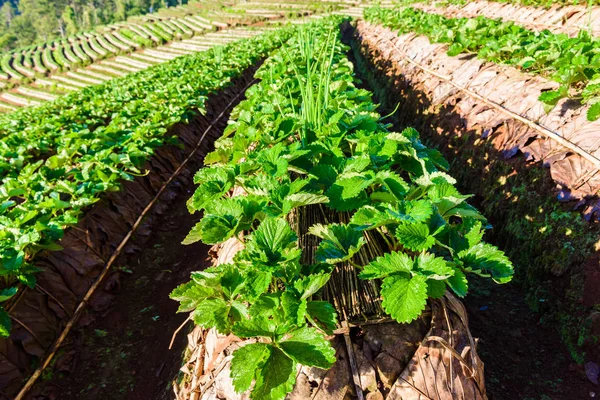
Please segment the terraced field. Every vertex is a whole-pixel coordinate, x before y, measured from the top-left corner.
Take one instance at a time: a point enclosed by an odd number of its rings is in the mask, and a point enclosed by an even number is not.
[[[314,14],[347,8],[343,2],[333,1],[324,5],[307,2],[293,3],[248,2],[230,7],[215,5],[208,2],[195,2],[182,6],[162,9],[157,13],[134,18],[126,22],[100,28],[93,32],[87,32],[68,38],[4,54],[0,61],[0,112],[11,112],[21,107],[36,106],[45,101],[51,101],[64,94],[102,83],[113,78],[123,76],[175,58],[258,33],[261,29],[235,29],[236,27],[253,25],[266,23],[288,19],[308,17]]]
[[[600,50],[596,2],[492,1],[392,2],[259,0],[222,4],[199,1],[2,55],[0,134],[0,399],[270,400],[497,399],[581,400],[595,397],[600,375]]]

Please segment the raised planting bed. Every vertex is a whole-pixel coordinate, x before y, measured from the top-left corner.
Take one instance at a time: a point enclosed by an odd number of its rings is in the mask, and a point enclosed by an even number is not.
[[[563,6],[556,4],[549,8],[527,6],[517,3],[488,1],[483,0],[458,4],[448,4],[444,6],[427,3],[417,3],[410,6],[454,18],[472,18],[480,16],[493,19],[501,19],[508,22],[513,22],[529,29],[541,31],[546,29],[554,33],[563,33],[575,38],[581,30],[590,32],[597,37],[600,33],[600,6],[594,6],[591,10],[584,5]]]
[[[247,91],[247,99],[235,108],[227,130],[194,178],[198,187],[188,202],[190,213],[202,212],[202,219],[193,227],[183,243],[216,244],[214,267],[192,273],[191,281],[177,288],[171,296],[199,327],[190,336],[189,360],[175,385],[178,399],[389,398],[486,399],[482,364],[469,331],[466,314],[459,300],[468,291],[467,277],[478,275],[503,284],[512,278],[512,264],[497,247],[482,241],[486,220],[455,187],[440,153],[424,146],[413,128],[394,133],[382,121],[368,90],[358,89],[346,48],[341,42],[340,17],[331,17],[304,27],[264,63],[255,76],[262,80]]]
[[[517,280],[524,287],[528,303],[546,325],[559,331],[573,358],[579,364],[595,365],[600,359],[598,340],[600,325],[598,281],[600,275],[598,247],[599,230],[596,198],[598,167],[590,161],[598,149],[593,139],[598,130],[598,122],[586,122],[585,109],[569,107],[568,103],[546,115],[537,99],[542,90],[551,88],[553,83],[525,74],[512,68],[484,62],[471,56],[449,56],[445,45],[431,43],[427,38],[413,34],[398,35],[385,27],[358,21],[352,45],[362,70],[382,103],[391,111],[398,107],[393,118],[397,126],[414,126],[422,132],[426,141],[439,149],[451,161],[451,171],[462,189],[476,194],[476,201],[495,228],[491,233],[495,242],[500,243],[515,264]]]
[[[136,163],[135,171],[123,165],[112,164],[119,156],[119,149],[111,145],[103,165],[117,172],[110,178],[111,184],[102,190],[86,194],[95,196],[94,202],[77,203],[74,198],[61,197],[61,207],[50,214],[55,222],[38,220],[20,224],[21,237],[45,225],[57,234],[42,233],[30,236],[31,240],[45,241],[49,246],[26,246],[21,250],[25,255],[14,277],[22,280],[13,279],[3,292],[13,294],[4,304],[3,313],[15,321],[12,331],[5,317],[3,331],[9,337],[1,340],[0,363],[3,374],[0,378],[0,387],[4,393],[15,393],[23,383],[23,379],[38,365],[29,386],[49,363],[66,334],[83,312],[87,304],[101,308],[109,298],[101,287],[92,298],[90,288],[97,287],[124,248],[125,242],[135,229],[144,228],[152,219],[142,219],[139,212],[147,213],[158,195],[170,196],[164,180],[182,172],[184,178],[189,175],[188,170],[179,171],[183,161],[192,152],[201,154],[226,121],[223,117],[251,78],[255,65],[289,35],[289,30],[282,30],[223,48],[218,54],[209,51],[162,65],[160,70],[153,71],[171,83],[169,72],[194,65],[204,73],[201,77],[189,75],[188,92],[177,90],[177,98],[185,103],[178,109],[172,101],[166,101],[172,114],[170,119],[164,119],[156,101],[152,103],[152,112],[145,112],[138,104],[128,118],[137,118],[137,129],[149,128],[149,123],[160,121],[164,126],[151,128],[158,136],[152,138],[147,130],[140,143],[148,150]],[[18,222],[23,208],[15,200],[3,210],[1,223],[5,226]],[[77,185],[96,185],[110,176],[100,170],[91,169]],[[47,176],[44,166],[36,172],[46,176],[46,181],[64,179],[70,182],[80,180],[71,175],[78,168],[72,167],[63,169],[63,176]],[[17,181],[5,179],[1,190],[10,192]],[[3,268],[7,268],[11,249],[5,246],[6,252],[2,254]],[[82,167],[86,161],[81,158],[72,160]],[[227,57],[230,63],[224,65],[220,57]],[[169,95],[165,86],[162,96]],[[125,150],[125,154],[132,156],[131,150]],[[4,237],[4,245],[11,237]]]

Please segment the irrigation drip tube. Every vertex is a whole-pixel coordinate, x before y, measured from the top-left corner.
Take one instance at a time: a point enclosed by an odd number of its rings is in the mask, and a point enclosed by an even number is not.
[[[131,228],[111,256],[101,272],[78,305],[74,312],[68,321],[64,329],[50,348],[48,353],[45,358],[25,384],[17,395],[14,400],[23,400],[28,392],[33,386],[44,370],[50,363],[63,342],[82,313],[91,297],[99,286],[120,254],[139,226],[142,222],[145,216],[153,207],[167,187],[183,169],[188,162],[197,152],[200,148],[207,134],[221,119],[237,100],[241,96],[244,94],[249,87],[256,83],[257,79],[253,79],[226,105],[220,113],[209,125],[204,131],[201,136],[195,147],[179,166],[161,187],[157,193],[140,214]]]
[[[600,159],[557,133],[540,124],[522,116],[487,98],[478,94],[471,90],[453,82],[451,78],[438,73],[414,60],[401,50],[398,47],[391,39],[383,38],[379,41],[384,40],[390,43],[403,59],[409,62],[425,72],[438,78],[470,96],[490,106],[535,130],[545,136],[553,140],[594,164],[597,169],[600,170]]]

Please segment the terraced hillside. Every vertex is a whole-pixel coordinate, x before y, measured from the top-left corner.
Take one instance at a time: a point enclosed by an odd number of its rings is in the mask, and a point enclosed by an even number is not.
[[[305,17],[315,14],[347,8],[343,2],[336,1],[312,4],[308,2],[287,3],[265,2],[247,2],[229,7],[204,1],[189,3],[183,6],[162,9],[157,13],[134,18],[126,22],[100,28],[96,31],[82,33],[75,36],[4,54],[0,60],[0,112],[10,112],[22,107],[38,105],[45,101],[51,101],[64,94],[107,81],[175,58],[185,54],[189,54],[251,34],[247,29],[231,30],[238,26],[249,26],[266,22]]]

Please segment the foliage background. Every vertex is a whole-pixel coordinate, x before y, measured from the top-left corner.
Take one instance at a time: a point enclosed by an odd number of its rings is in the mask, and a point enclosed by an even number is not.
[[[130,16],[145,14],[167,6],[173,6],[187,3],[187,0],[0,0],[0,50],[6,51],[36,43],[37,44],[61,37],[66,37],[75,33],[92,29],[97,26],[126,20]]]

